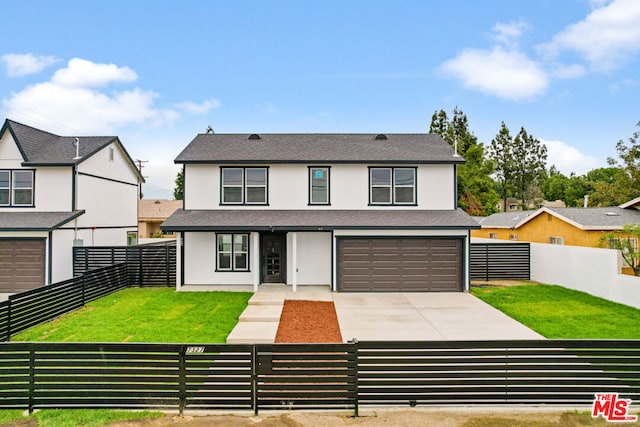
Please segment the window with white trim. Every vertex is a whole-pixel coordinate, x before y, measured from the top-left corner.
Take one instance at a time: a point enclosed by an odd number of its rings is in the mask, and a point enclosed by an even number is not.
[[[371,205],[416,205],[416,168],[393,167],[379,168],[372,168],[369,171],[370,189],[369,200]]]
[[[267,204],[267,184],[268,180],[267,173],[267,168],[221,167],[221,204]]]
[[[554,236],[550,236],[552,237],[549,237],[549,244],[562,245],[564,245],[564,241],[563,237]]]
[[[245,233],[227,233],[223,234],[217,234],[217,271],[249,271],[249,235]]]
[[[326,205],[330,204],[329,193],[329,167],[309,167],[309,204],[316,205]]]
[[[34,170],[0,170],[0,206],[31,207],[34,205]]]
[[[516,234],[509,234],[509,240],[516,241],[518,241],[518,235]]]
[[[491,239],[498,239],[498,234],[494,232],[490,232],[489,234],[488,232],[488,238]]]

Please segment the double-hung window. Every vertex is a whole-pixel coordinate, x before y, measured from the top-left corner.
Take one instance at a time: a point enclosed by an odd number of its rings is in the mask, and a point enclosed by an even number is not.
[[[268,179],[267,168],[259,168],[225,167],[221,169],[221,204],[267,204]]]
[[[30,207],[34,205],[34,170],[0,170],[0,206]]]
[[[330,205],[329,188],[329,175],[330,171],[329,167],[309,167],[309,205]]]
[[[244,233],[242,234],[228,233],[230,234],[217,234],[217,271],[249,271],[249,235]]]
[[[377,168],[369,168],[370,193],[369,198],[371,205],[416,205],[416,168],[395,167]]]

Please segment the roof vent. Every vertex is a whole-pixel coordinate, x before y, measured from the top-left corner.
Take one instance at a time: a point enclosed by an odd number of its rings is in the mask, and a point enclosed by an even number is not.
[[[261,138],[259,134],[253,134],[249,135],[248,139],[251,140],[257,140],[261,139]]]
[[[378,134],[375,138],[375,140],[386,140],[388,139],[386,135],[384,134]]]
[[[620,216],[620,214],[616,212],[606,212],[606,216]]]

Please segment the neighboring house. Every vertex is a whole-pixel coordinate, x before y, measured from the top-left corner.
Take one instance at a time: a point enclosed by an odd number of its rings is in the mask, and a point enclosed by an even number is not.
[[[506,213],[494,214],[478,221],[482,228],[471,232],[472,237],[492,238],[530,242],[592,247],[602,247],[601,236],[613,230],[621,230],[625,224],[640,223],[640,198],[617,207],[579,208],[554,208],[544,207],[535,211],[526,211],[514,213]],[[632,273],[630,268],[623,268],[624,273]]]
[[[339,291],[468,291],[469,230],[479,225],[456,205],[456,165],[464,162],[439,136],[432,134],[199,134],[174,160],[184,167],[184,209],[177,210],[162,226],[162,230],[178,233],[180,243],[177,287],[184,285],[252,285],[256,291],[261,283],[288,283],[295,289],[299,285],[327,285]]]
[[[138,204],[138,232],[140,238],[150,238],[162,234],[160,227],[161,223],[165,221],[170,215],[183,206],[182,200],[150,199],[141,199]],[[174,233],[164,234],[164,237],[175,237]]]
[[[6,119],[0,133],[0,292],[19,292],[72,277],[72,246],[77,245],[124,245],[137,241],[137,210],[138,188],[143,179],[117,136],[63,137]]]

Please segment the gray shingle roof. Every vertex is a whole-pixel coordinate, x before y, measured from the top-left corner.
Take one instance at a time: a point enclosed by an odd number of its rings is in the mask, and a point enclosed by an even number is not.
[[[453,228],[462,229],[479,228],[477,222],[460,209],[456,210],[257,210],[253,209],[241,210],[187,210],[179,209],[160,226],[167,231],[211,230],[267,230],[271,229],[304,230],[351,228],[386,229],[440,229]]]
[[[0,231],[50,231],[60,227],[72,220],[85,213],[84,209],[71,212],[12,212],[0,211]]]
[[[537,211],[518,211],[514,212],[495,213],[489,216],[477,219],[476,219],[482,228],[512,228],[529,216],[530,216]]]
[[[601,208],[545,208],[578,224],[587,229],[611,229],[620,228],[627,224],[633,224],[640,223],[640,211],[633,209],[625,209],[618,207],[605,207]]]
[[[76,149],[74,143],[76,137],[70,137],[60,136],[44,131],[10,120],[6,120],[6,127],[8,127],[17,143],[21,152],[25,158],[24,165],[45,165],[49,164],[64,165],[73,165],[92,155],[104,147],[117,140],[116,136],[85,136],[79,137],[80,141],[80,151],[81,159],[74,159],[76,153]]]
[[[455,155],[453,150],[438,134],[385,134],[387,139],[376,139],[377,134],[260,134],[258,139],[249,139],[249,134],[199,134],[175,159],[175,163],[236,163],[321,162],[332,163],[363,162],[372,163],[399,162],[422,163],[461,163],[465,160]]]

